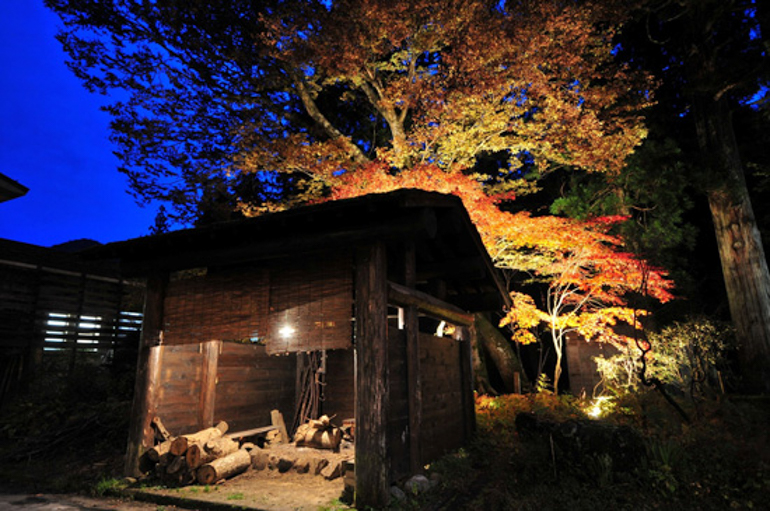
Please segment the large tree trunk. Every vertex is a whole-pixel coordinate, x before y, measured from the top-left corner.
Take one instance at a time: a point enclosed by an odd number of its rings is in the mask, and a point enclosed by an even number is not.
[[[501,334],[499,330],[482,314],[475,314],[475,325],[479,342],[500,376],[503,384],[502,393],[513,393],[515,389],[515,374],[518,373],[522,387],[527,387],[528,383],[526,375],[520,362],[513,349],[511,341]],[[485,382],[489,385],[489,379]]]
[[[730,310],[736,332],[739,358],[744,390],[752,392],[770,392],[770,275],[760,235],[753,212],[734,134],[731,116],[726,99],[722,98],[703,97],[693,103],[693,107],[700,149],[720,179],[720,184],[709,191],[708,198],[715,230]]]

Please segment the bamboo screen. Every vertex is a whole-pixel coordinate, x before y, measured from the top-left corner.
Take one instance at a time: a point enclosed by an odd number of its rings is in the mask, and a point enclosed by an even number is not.
[[[267,328],[268,295],[269,289],[269,273],[266,269],[244,268],[234,268],[225,272],[217,273],[188,274],[183,278],[171,281],[167,290],[164,315],[164,344],[173,345],[199,343],[212,340],[235,341],[255,341],[265,337]]]
[[[271,281],[269,327],[266,350],[269,354],[348,348],[352,343],[352,305],[353,301],[352,260],[350,254],[336,254],[299,259],[283,264],[272,272]]]

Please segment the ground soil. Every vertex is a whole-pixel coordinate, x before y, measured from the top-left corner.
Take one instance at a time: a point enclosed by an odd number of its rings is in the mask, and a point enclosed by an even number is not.
[[[149,499],[160,497],[156,501],[173,503],[173,499],[186,499],[188,505],[196,500],[202,503],[220,504],[248,509],[258,509],[268,511],[281,511],[331,509],[347,509],[339,500],[343,492],[343,479],[339,478],[329,481],[320,476],[289,472],[283,473],[273,470],[251,470],[216,485],[210,486],[191,486],[170,489],[157,487],[147,487],[139,489],[136,498]]]

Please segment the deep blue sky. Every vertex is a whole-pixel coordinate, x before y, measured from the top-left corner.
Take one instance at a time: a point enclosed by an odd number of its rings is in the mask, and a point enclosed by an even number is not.
[[[140,208],[127,192],[127,180],[117,171],[118,159],[111,153],[114,148],[108,139],[109,116],[98,109],[108,99],[88,92],[65,66],[65,55],[54,37],[60,23],[57,17],[42,5],[42,0],[0,0],[0,172],[30,189],[23,197],[0,204],[0,237],[45,246],[82,238],[90,238],[103,243],[131,238],[147,234],[156,214],[156,208]]]

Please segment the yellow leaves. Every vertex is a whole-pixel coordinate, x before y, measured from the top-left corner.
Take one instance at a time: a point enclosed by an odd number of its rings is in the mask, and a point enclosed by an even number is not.
[[[514,291],[511,294],[512,306],[500,322],[499,327],[510,326],[513,333],[512,338],[514,341],[522,344],[529,344],[539,341],[531,331],[542,322],[548,322],[548,317],[535,304],[533,298],[528,295]]]

